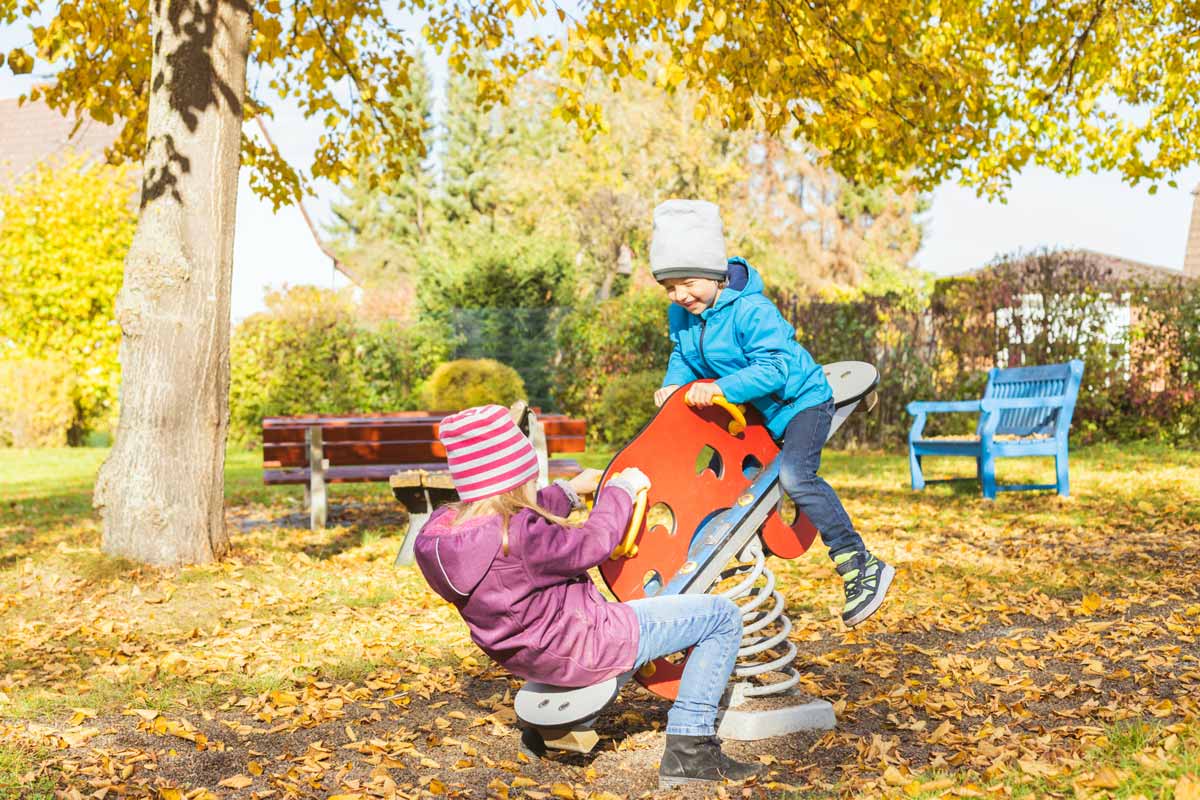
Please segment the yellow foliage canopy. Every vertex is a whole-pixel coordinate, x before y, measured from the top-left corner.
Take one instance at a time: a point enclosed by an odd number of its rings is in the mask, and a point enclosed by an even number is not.
[[[394,5],[356,0],[285,4],[270,0],[257,6],[250,57],[260,76],[257,85],[295,103],[327,127],[311,166],[312,176],[335,179],[352,174],[365,155],[383,153],[389,174],[401,174],[405,153],[422,149],[420,121],[390,103],[408,84],[415,33],[447,56],[452,68],[477,80],[483,105],[505,98],[518,79],[561,55],[558,115],[578,121],[586,132],[604,127],[602,108],[585,96],[588,84],[630,75],[652,78],[668,90],[688,85],[702,96],[695,115],[734,128],[762,127],[772,134],[790,129],[829,157],[832,166],[848,179],[873,183],[905,175],[925,187],[955,177],[993,194],[1004,190],[1011,175],[1032,162],[1069,174],[1086,167],[1118,170],[1130,183],[1159,180],[1194,162],[1200,149],[1200,105],[1193,76],[1200,71],[1200,28],[1194,25],[1194,4],[1180,0],[1102,3],[1091,0],[985,3],[974,0],[890,0],[813,3],[797,1],[594,0],[583,4],[579,20],[543,0],[511,0],[483,5],[455,0],[404,0]],[[49,21],[31,28],[38,56],[60,66],[54,85],[38,90],[51,105],[106,120],[128,120],[112,156],[140,158],[145,132],[151,44],[146,0],[0,0],[0,23],[24,17]],[[280,204],[297,195],[302,176],[273,146],[243,141],[243,161],[255,167],[255,189]],[[558,19],[568,34],[555,44],[519,32]],[[31,54],[18,48],[6,56],[15,73],[33,69]],[[243,109],[247,118],[271,112],[262,95],[254,94]]]

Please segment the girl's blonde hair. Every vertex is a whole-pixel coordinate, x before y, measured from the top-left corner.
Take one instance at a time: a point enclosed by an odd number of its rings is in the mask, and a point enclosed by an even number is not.
[[[537,503],[534,487],[536,483],[532,480],[519,487],[499,495],[472,502],[464,502],[460,501],[448,504],[455,513],[457,519],[462,519],[465,513],[479,509],[479,515],[495,513],[502,517],[502,548],[505,555],[509,554],[508,528],[510,519],[521,511],[528,509],[554,524],[568,526],[575,526],[567,518],[554,514]]]

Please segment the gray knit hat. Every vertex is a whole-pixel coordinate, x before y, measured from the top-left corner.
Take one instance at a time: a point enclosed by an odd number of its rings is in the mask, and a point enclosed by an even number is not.
[[[718,205],[706,201],[673,199],[662,203],[654,209],[652,239],[650,249],[650,261],[653,277],[660,282],[667,279],[698,277],[724,281],[728,271],[722,224]]]

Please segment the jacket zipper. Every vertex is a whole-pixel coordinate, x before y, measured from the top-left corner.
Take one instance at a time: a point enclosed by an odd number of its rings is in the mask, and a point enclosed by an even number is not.
[[[701,333],[699,339],[699,355],[702,363],[708,372],[713,372],[704,355],[703,347],[704,337],[706,333],[706,321],[701,317]]]

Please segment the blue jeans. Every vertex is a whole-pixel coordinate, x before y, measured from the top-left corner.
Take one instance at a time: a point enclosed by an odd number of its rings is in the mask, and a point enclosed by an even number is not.
[[[626,602],[637,614],[640,634],[635,669],[656,658],[692,648],[683,672],[677,697],[669,712],[666,733],[676,735],[702,736],[715,735],[715,723],[719,703],[733,670],[742,636],[741,613],[736,603],[726,598],[708,594],[694,595],[685,594],[639,599]]]
[[[780,456],[780,486],[818,530],[831,558],[844,552],[865,550],[865,545],[835,492],[825,480],[817,475],[820,466],[822,450],[830,429],[835,407],[833,400],[821,404],[797,413],[787,426]]]

